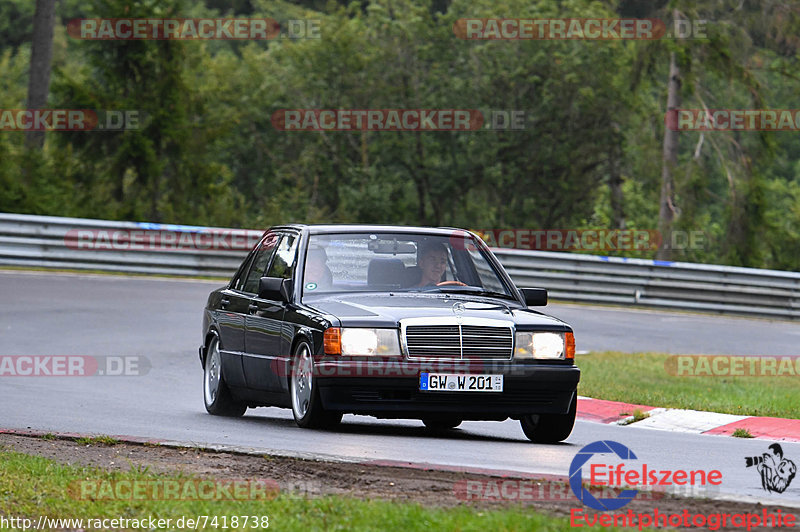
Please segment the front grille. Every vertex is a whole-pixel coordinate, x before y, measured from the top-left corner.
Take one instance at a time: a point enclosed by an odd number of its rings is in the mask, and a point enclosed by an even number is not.
[[[511,360],[513,349],[513,334],[511,326],[494,326],[458,324],[452,325],[409,325],[405,327],[405,335],[404,339],[409,358],[416,359],[473,359]]]

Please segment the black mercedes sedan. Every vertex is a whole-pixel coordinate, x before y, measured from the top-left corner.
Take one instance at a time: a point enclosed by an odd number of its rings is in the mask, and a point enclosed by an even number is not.
[[[575,421],[580,370],[574,364],[575,343],[572,329],[566,323],[530,308],[547,305],[547,292],[540,288],[517,288],[494,255],[478,236],[462,229],[361,225],[284,225],[270,228],[243,262],[229,284],[210,293],[203,316],[203,342],[198,352],[204,371],[204,403],[209,414],[241,417],[248,407],[271,406],[290,408],[299,427],[330,427],[339,423],[344,412],[386,418],[419,418],[431,430],[448,430],[467,420],[519,419],[524,433],[532,442],[560,442],[570,435]]]

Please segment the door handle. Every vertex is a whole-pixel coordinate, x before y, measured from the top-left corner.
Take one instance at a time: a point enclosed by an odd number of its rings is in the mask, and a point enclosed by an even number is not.
[[[223,310],[230,304],[230,300],[226,298],[222,299],[221,298],[220,305]]]
[[[252,314],[250,315],[255,314],[259,307],[255,304],[251,303],[248,305],[249,313]]]

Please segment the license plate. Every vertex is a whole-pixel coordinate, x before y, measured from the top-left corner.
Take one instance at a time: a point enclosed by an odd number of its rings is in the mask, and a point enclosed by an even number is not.
[[[503,375],[474,375],[454,374],[420,373],[420,391],[443,391],[466,392],[503,392]]]

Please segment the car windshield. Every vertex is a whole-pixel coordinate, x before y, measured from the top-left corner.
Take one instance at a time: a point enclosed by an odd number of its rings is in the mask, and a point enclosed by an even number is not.
[[[445,236],[404,233],[325,234],[311,235],[307,252],[302,286],[304,296],[335,292],[392,291],[416,292],[421,291],[476,294],[510,298],[514,297],[486,255],[485,249],[469,234],[455,231],[452,236]]]

